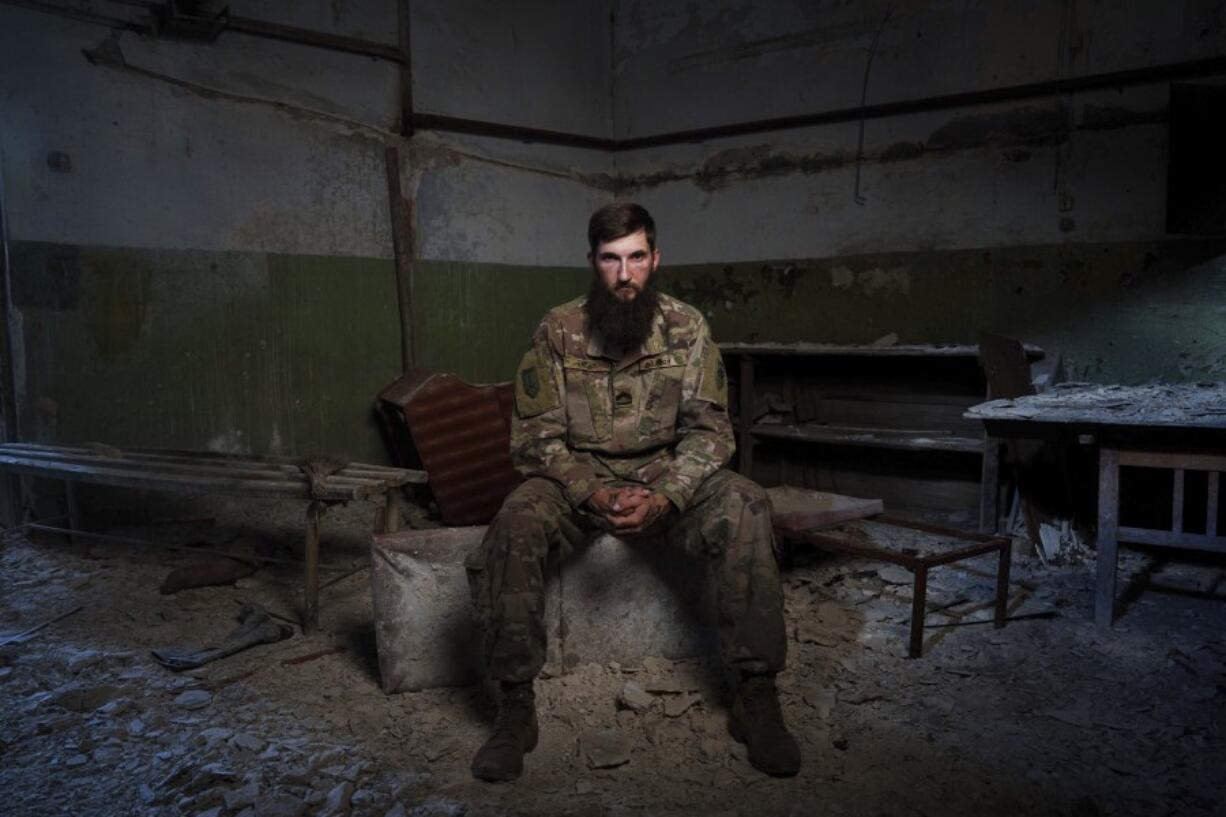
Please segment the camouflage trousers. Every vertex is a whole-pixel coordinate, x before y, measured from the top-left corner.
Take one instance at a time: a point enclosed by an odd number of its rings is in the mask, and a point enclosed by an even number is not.
[[[487,678],[517,683],[535,678],[546,661],[547,637],[544,618],[546,567],[551,550],[578,547],[598,529],[596,517],[572,510],[559,484],[540,477],[525,481],[507,498],[480,545],[465,561],[481,636]],[[730,667],[752,673],[779,672],[787,655],[781,584],[773,544],[769,502],[763,488],[733,472],[721,469],[702,483],[686,511],[665,516],[669,544],[707,557],[714,569],[717,598],[717,625],[722,657]],[[665,531],[653,529],[651,535],[660,535]]]

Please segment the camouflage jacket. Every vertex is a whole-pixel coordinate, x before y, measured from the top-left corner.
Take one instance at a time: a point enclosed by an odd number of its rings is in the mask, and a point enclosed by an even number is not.
[[[546,477],[560,484],[576,510],[602,485],[616,481],[642,483],[667,496],[679,510],[685,510],[700,483],[728,462],[736,446],[727,410],[727,381],[721,357],[700,311],[663,293],[651,334],[639,349],[619,360],[607,354],[600,339],[587,331],[582,297],[551,310],[539,325],[517,371],[511,449],[516,468],[526,476]]]

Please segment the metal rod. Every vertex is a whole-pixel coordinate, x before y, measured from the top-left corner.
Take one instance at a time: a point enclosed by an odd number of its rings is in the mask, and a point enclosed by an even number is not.
[[[229,16],[226,21],[226,30],[264,38],[284,41],[400,63],[403,59],[398,46],[367,41],[339,35],[243,17]]]
[[[414,108],[412,60],[411,29],[411,0],[398,0],[397,5],[399,54],[401,59],[399,71],[400,115],[400,133],[407,137],[413,134],[412,119]]]
[[[225,18],[225,31],[283,41],[399,63],[404,59],[398,46],[255,19],[230,15]],[[147,33],[156,31],[156,26],[118,17],[92,13],[40,0],[0,0],[0,5],[8,5],[113,28]],[[143,7],[155,15],[165,3],[146,3],[129,0],[109,0],[126,6]]]
[[[28,637],[50,625],[55,623],[82,610],[84,606],[78,606],[71,609],[15,635],[8,638],[0,643],[0,647],[4,647],[17,643],[23,643]]]
[[[305,561],[255,555],[241,555],[213,549],[163,543],[127,537],[96,533],[30,522],[24,524],[23,528],[68,535],[92,538],[102,541],[112,541],[179,551],[219,556],[243,561],[302,567],[306,565]],[[320,565],[318,569],[334,571],[349,571],[353,569],[351,565]]]
[[[19,349],[23,348],[23,340],[15,332],[13,316],[12,280],[5,182],[3,170],[3,161],[0,161],[0,367],[4,369],[3,379],[0,383],[0,423],[3,442],[13,442],[19,439],[18,408],[18,383],[15,362]],[[7,525],[17,523],[22,517],[22,493],[19,475],[7,473],[0,480],[9,515],[4,521]]]
[[[60,16],[75,20],[118,29],[142,32],[148,32],[151,27],[123,18],[91,13],[60,5],[36,0],[0,0],[0,5],[8,5],[29,10]]]
[[[402,372],[407,373],[416,366],[415,321],[412,299],[413,279],[413,232],[411,223],[413,216],[411,204],[404,199],[401,184],[401,158],[399,148],[395,146],[385,148],[385,170],[387,182],[399,317]]]

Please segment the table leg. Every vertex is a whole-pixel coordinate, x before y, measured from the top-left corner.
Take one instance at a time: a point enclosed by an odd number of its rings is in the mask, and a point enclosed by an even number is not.
[[[917,565],[914,571],[914,577],[912,611],[910,625],[910,640],[908,657],[913,658],[922,657],[923,633],[926,605],[927,565]]]
[[[1002,628],[1006,625],[1007,613],[1009,577],[1011,566],[1011,556],[1012,546],[1011,542],[1004,542],[1001,547],[998,568],[995,610],[995,628]]]
[[[743,354],[740,360],[739,374],[740,378],[739,389],[739,433],[737,442],[739,454],[739,472],[752,480],[754,438],[752,432],[753,421],[755,360],[751,355]]]
[[[70,480],[64,480],[66,507],[68,518],[68,527],[75,532],[69,535],[69,539],[72,544],[83,543],[85,547],[85,554],[89,554],[90,547],[89,540],[78,536],[76,532],[81,531],[81,517],[75,483]]]
[[[314,500],[309,506],[307,512],[305,546],[305,591],[302,624],[304,632],[312,632],[318,629],[319,621],[319,570],[320,524],[324,511],[323,503]]]
[[[1100,627],[1109,627],[1113,624],[1118,545],[1117,541],[1119,498],[1119,451],[1101,447],[1099,457],[1098,526],[1096,541],[1097,555],[1097,583],[1095,605],[1095,622]]]
[[[999,525],[999,473],[1001,444],[999,439],[989,435],[985,437],[982,465],[979,532],[984,533],[996,533]]]
[[[391,488],[387,491],[385,508],[383,520],[383,533],[393,533],[399,530],[401,526],[402,516],[401,507],[399,499],[400,488]]]

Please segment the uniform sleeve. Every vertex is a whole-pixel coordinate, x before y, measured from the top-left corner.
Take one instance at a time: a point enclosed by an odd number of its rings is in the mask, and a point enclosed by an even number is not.
[[[562,357],[546,323],[542,323],[533,336],[531,347],[525,354],[517,371],[515,383],[515,410],[512,418],[511,437],[511,459],[517,470],[526,477],[544,477],[561,485],[571,506],[577,510],[602,485],[593,468],[577,459],[567,445],[567,420]]]
[[[685,510],[702,482],[729,462],[736,448],[732,426],[727,409],[727,377],[718,347],[712,340],[705,320],[700,326],[696,341],[691,348],[683,377],[681,401],[678,412],[677,442],[669,469],[652,485],[653,489],[667,496],[680,512]]]

